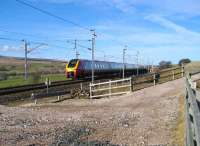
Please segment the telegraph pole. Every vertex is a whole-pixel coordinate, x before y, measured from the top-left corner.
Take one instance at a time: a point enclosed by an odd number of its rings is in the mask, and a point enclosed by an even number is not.
[[[125,73],[125,51],[127,50],[127,46],[125,46],[125,48],[123,50],[123,75],[122,75],[124,79]]]
[[[94,56],[95,46],[95,42],[96,34],[94,29],[90,31],[93,32],[92,37],[92,83],[94,83]]]

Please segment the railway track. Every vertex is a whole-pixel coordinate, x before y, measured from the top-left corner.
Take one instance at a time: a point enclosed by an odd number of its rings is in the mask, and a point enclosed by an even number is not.
[[[3,103],[7,103],[10,101],[26,99],[31,97],[32,93],[34,93],[35,97],[38,98],[42,98],[52,96],[57,96],[66,94],[70,94],[73,95],[73,92],[76,91],[77,87],[81,92],[84,90],[85,91],[87,92],[89,83],[91,82],[91,79],[89,77],[88,79],[82,80],[59,81],[53,82],[48,87],[48,93],[47,90],[47,85],[44,84],[46,83],[35,84],[19,86],[15,87],[3,88],[0,89],[0,104]],[[149,82],[148,80],[152,81],[153,77],[153,74],[149,73],[148,74],[136,76],[136,80],[139,79],[141,84],[142,82],[140,78],[144,78],[144,83]],[[113,77],[109,77],[105,78],[106,77],[102,78],[99,78],[95,80],[98,84],[99,81],[106,81],[110,79],[118,79]],[[168,77],[168,74],[163,74],[165,75],[161,77]],[[174,77],[176,74],[178,73],[174,73]],[[80,90],[83,86],[83,90],[82,89]],[[136,83],[137,85],[137,81],[135,81]]]
[[[43,83],[38,83],[40,84],[32,84],[20,86],[15,87],[3,88],[0,89],[0,96],[3,95],[7,95],[17,93],[28,91],[40,89],[44,89],[48,87]],[[49,84],[49,88],[58,86],[69,85],[77,84],[79,83],[86,82],[86,80],[77,80],[73,81],[60,81],[52,82],[50,86]]]
[[[3,95],[7,95],[17,93],[28,91],[36,90],[39,89],[43,89],[47,88],[47,84],[46,86],[45,83],[40,83],[38,84],[31,84],[19,86],[14,87],[0,88],[0,96]],[[62,86],[67,85],[73,85],[82,83],[91,82],[91,78],[87,78],[83,80],[69,80],[59,81],[51,82],[51,85],[48,86],[49,88]],[[105,77],[103,78],[97,78],[96,81],[98,82],[99,80],[110,79],[110,77],[106,78]],[[113,77],[112,78],[113,80]]]
[[[76,89],[80,89],[82,85],[82,89],[87,91],[88,87],[88,86],[91,81],[90,77],[89,79],[81,80],[62,81],[60,81],[52,82],[51,85],[48,86],[48,93],[47,91],[47,87],[44,83],[19,86],[15,87],[3,88],[0,89],[0,104],[4,104],[6,105],[10,102],[18,100],[23,100],[28,99],[30,98],[32,93],[34,93],[34,96],[39,99],[39,98],[43,98],[47,97],[64,95],[69,94],[73,94],[74,97],[74,91],[76,91]],[[101,82],[103,80],[108,80],[106,79],[101,79]],[[98,80],[95,81],[99,82],[100,80],[99,78]]]

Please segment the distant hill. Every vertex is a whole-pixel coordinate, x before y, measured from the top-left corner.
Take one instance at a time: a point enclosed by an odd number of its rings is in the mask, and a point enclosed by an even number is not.
[[[28,60],[33,61],[41,61],[54,62],[61,62],[65,63],[68,61],[62,60],[51,59],[41,58],[28,58]],[[4,58],[9,59],[23,60],[24,60],[24,57],[16,57],[8,56],[4,56],[0,55],[0,59]]]
[[[65,69],[65,68],[67,61],[59,60],[50,59],[36,58],[28,58],[28,68],[29,72],[37,72],[54,73],[64,73]],[[0,59],[0,72],[13,73],[23,73],[24,71],[24,58],[22,57],[18,57],[2,56],[1,54]]]

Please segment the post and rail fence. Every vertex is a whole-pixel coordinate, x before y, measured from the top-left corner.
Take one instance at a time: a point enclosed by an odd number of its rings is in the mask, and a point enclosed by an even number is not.
[[[172,69],[160,71],[161,72],[146,74],[145,75],[133,76],[131,77],[118,80],[114,80],[112,81],[110,80],[106,82],[94,83],[90,83],[89,88],[90,92],[90,96],[91,100],[93,98],[107,97],[106,96],[110,97],[114,95],[119,95],[128,93],[141,89],[163,83],[173,80],[181,78],[184,76],[184,68],[182,67],[178,67]]]
[[[185,80],[186,84],[186,88],[185,105],[185,112],[186,128],[185,132],[186,132],[185,136],[186,136],[185,146],[200,146],[200,93],[197,89],[197,83],[191,79],[191,75],[187,75]]]
[[[107,96],[111,97],[113,95],[118,95],[128,93],[132,91],[132,78],[124,78],[126,79],[116,80],[110,81],[112,80],[110,80],[106,82],[92,84],[91,82],[90,85],[90,96],[91,100],[93,98],[97,98]],[[128,88],[128,90],[126,89],[124,88]]]
[[[180,68],[179,71],[175,71],[179,68],[174,68],[176,69],[170,70],[167,72],[171,74],[166,74],[167,71],[163,71],[159,73],[159,77],[155,74],[153,74],[137,77],[137,79],[140,78],[145,78],[145,79],[138,81],[132,77],[119,80],[111,81],[100,83],[90,84],[90,98],[98,98],[107,96],[118,95],[127,93],[147,87],[166,82],[184,77],[185,73],[183,68]],[[197,83],[191,79],[191,75],[199,74],[200,72],[196,72],[185,76],[186,89],[185,104],[185,119],[186,123],[185,130],[185,146],[200,146],[200,91],[197,90]],[[138,85],[145,84],[147,83],[151,83],[146,86],[143,86],[139,88],[133,89]],[[118,89],[118,91],[113,91],[113,89]],[[103,93],[99,91],[101,91],[106,91],[106,94],[105,92]],[[159,81],[162,80],[165,79],[164,81]],[[100,92],[97,94],[95,93]]]

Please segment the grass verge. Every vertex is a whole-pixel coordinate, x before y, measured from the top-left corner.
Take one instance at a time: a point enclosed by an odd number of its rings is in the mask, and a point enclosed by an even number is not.
[[[185,138],[185,111],[184,96],[180,96],[179,99],[179,104],[178,115],[177,122],[172,132],[173,138],[173,145],[176,146],[184,146]]]

